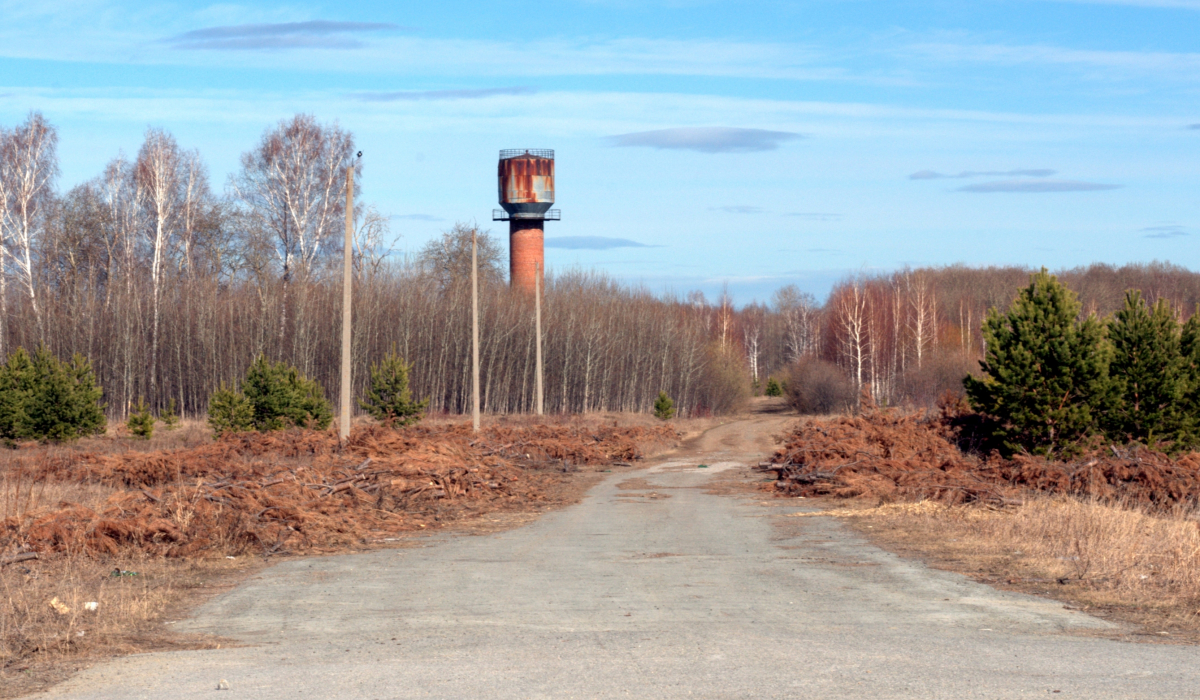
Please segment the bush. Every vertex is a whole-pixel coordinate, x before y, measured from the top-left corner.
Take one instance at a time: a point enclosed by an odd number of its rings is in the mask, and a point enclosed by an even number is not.
[[[23,348],[18,348],[0,368],[0,437],[7,439],[32,439],[60,441],[105,432],[106,420],[101,402],[102,393],[89,362],[77,353],[69,364],[61,362],[43,346],[31,357]]]
[[[295,426],[315,428],[321,430],[327,429],[332,420],[332,410],[324,395],[323,388],[315,381],[304,376],[294,367],[283,361],[272,363],[260,354],[248,369],[241,391],[253,407],[253,424],[256,429],[262,432]]]
[[[731,348],[724,348],[718,343],[712,343],[706,350],[706,364],[704,370],[704,375],[699,388],[699,406],[717,415],[736,413],[744,408],[751,394],[747,368],[743,357]]]
[[[661,420],[668,420],[675,415],[674,401],[667,395],[665,391],[660,392],[654,404],[654,415]]]
[[[223,382],[218,389],[210,396],[208,410],[208,423],[211,429],[217,434],[248,431],[254,428],[254,408],[250,401],[239,391],[235,388],[228,388]]]
[[[413,424],[421,420],[421,415],[428,406],[428,398],[418,403],[412,400],[409,385],[409,372],[411,368],[394,350],[387,353],[379,365],[372,363],[370,370],[370,385],[364,399],[359,401],[360,407],[381,423],[403,426]]]
[[[799,413],[817,415],[848,412],[854,408],[857,398],[852,381],[837,365],[817,358],[802,358],[792,366],[788,372],[782,387],[789,405]]]
[[[134,407],[134,411],[130,414],[127,420],[126,425],[131,434],[142,439],[148,439],[152,436],[155,420],[151,414],[148,407],[145,403],[143,398],[139,398],[138,404]]]
[[[920,369],[910,367],[900,380],[903,395],[909,399],[915,406],[929,408],[934,407],[949,394],[958,397],[964,397],[964,378],[970,374],[979,372],[977,362],[957,349],[949,349],[927,353]]]
[[[963,382],[972,408],[997,420],[999,440],[1007,453],[1023,450],[1046,455],[1074,451],[1081,440],[1097,431],[1097,415],[1112,397],[1108,377],[1108,355],[1100,322],[1094,317],[1079,321],[1080,304],[1072,292],[1044,270],[1031,276],[1029,287],[1021,290],[1005,315],[991,308],[982,328],[987,350],[981,366],[985,376],[982,380],[969,376]]]
[[[773,377],[768,379],[765,392],[765,395],[769,397],[778,397],[783,395],[783,389],[778,381]]]

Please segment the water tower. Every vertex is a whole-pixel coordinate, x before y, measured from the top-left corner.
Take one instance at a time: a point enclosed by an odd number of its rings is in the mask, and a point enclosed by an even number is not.
[[[533,293],[535,286],[535,279],[544,269],[544,221],[560,219],[559,210],[550,208],[554,202],[554,151],[545,149],[508,149],[500,151],[498,170],[499,203],[504,210],[493,210],[493,221],[508,221],[510,225],[510,279],[512,287]]]

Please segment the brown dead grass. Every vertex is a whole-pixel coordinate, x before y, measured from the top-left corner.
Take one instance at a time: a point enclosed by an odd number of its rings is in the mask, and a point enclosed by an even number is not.
[[[776,481],[763,485],[784,495],[840,497],[842,505],[812,514],[847,518],[856,528],[884,546],[913,553],[938,567],[965,573],[988,583],[1055,597],[1084,610],[1148,627],[1155,635],[1200,640],[1200,515],[1195,506],[1200,495],[1200,454],[1175,457],[1141,448],[1103,448],[1068,462],[1025,455],[1006,460],[994,455],[984,458],[961,452],[953,442],[955,415],[950,410],[933,417],[895,411],[870,410],[859,416],[803,420],[765,470],[776,474]]]
[[[350,442],[340,447],[334,434],[302,431],[266,435],[244,434],[213,441],[201,424],[187,425],[149,441],[103,436],[60,446],[28,445],[0,452],[0,563],[22,552],[36,552],[40,558],[0,565],[0,697],[13,697],[43,688],[84,665],[108,656],[164,648],[198,648],[221,642],[173,635],[163,621],[264,565],[267,556],[403,546],[419,533],[447,527],[470,535],[517,527],[544,511],[576,500],[605,471],[676,443],[674,428],[629,417],[577,417],[492,419],[477,436],[459,420],[435,419],[402,431],[356,424]],[[113,577],[113,570],[137,572]]]
[[[1163,641],[1200,642],[1200,526],[1195,513],[1184,509],[1149,513],[1140,508],[1069,497],[1035,496],[1018,506],[995,510],[981,505],[953,506],[932,502],[882,504],[877,507],[838,507],[806,515],[844,517],[853,527],[881,546],[915,556],[938,568],[958,572],[999,587],[1048,596],[1098,616],[1136,625],[1142,634]]]

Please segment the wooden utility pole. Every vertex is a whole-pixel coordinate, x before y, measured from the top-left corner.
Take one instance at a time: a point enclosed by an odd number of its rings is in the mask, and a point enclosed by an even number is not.
[[[472,229],[472,267],[471,272],[472,294],[472,423],[474,432],[478,432],[480,427],[480,419],[479,336],[478,305],[477,243],[476,238],[476,232]]]
[[[543,415],[544,409],[543,368],[542,349],[541,312],[541,279],[542,275],[540,263],[538,264],[535,275],[535,332],[536,338],[535,369],[536,415]]]
[[[351,324],[352,302],[352,264],[354,217],[353,190],[355,164],[351,164],[346,170],[346,196],[343,289],[340,406],[339,435],[340,441],[345,443],[350,433],[351,405]]]

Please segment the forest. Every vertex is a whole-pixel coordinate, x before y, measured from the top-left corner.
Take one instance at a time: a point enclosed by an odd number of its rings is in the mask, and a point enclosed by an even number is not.
[[[202,415],[214,390],[238,382],[257,355],[288,362],[336,395],[338,376],[345,172],[350,166],[361,181],[353,134],[303,113],[268,126],[221,188],[214,186],[199,151],[183,149],[169,132],[150,127],[132,159],[117,153],[100,174],[65,191],[60,190],[56,128],[35,111],[21,125],[0,128],[0,355],[43,347],[64,360],[77,352],[91,361],[110,418],[123,419],[142,398],[156,411],[173,402],[187,416]],[[712,300],[697,291],[682,297],[660,294],[589,269],[548,270],[543,309],[547,412],[651,411],[660,390],[672,397],[681,417],[733,412],[774,378],[797,385],[823,375],[857,397],[865,386],[877,404],[930,406],[946,391],[959,391],[984,356],[982,328],[990,308],[1005,311],[1035,270],[1018,267],[955,266],[847,275],[824,301],[785,285],[767,302],[736,306],[727,292]],[[369,204],[354,210],[354,394],[365,391],[369,366],[393,349],[411,363],[411,390],[437,413],[463,413],[470,401],[470,240],[478,235],[481,272],[481,404],[486,413],[530,412],[534,405],[534,318],[531,298],[507,290],[506,243],[492,233],[457,224],[412,257],[396,256],[389,219]],[[1165,262],[1119,266],[1100,264],[1055,272],[1078,297],[1083,315],[1110,316],[1122,307],[1127,289],[1137,289],[1151,305],[1161,300],[1182,323],[1200,304],[1200,274]]]

